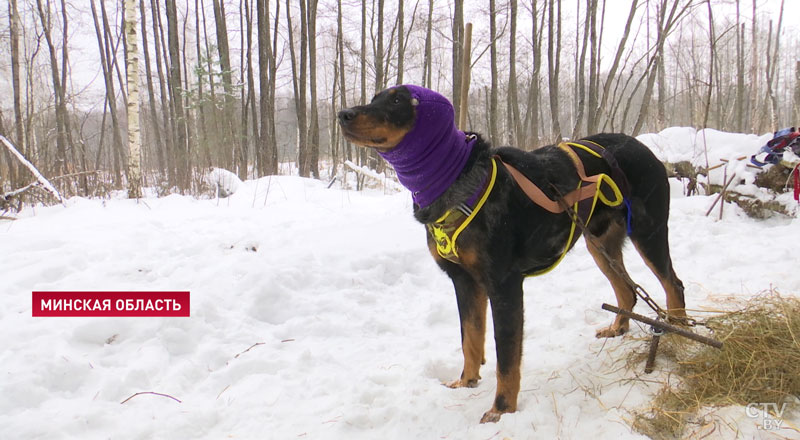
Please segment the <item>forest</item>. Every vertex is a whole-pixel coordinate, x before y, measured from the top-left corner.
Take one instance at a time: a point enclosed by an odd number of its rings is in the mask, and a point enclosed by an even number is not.
[[[104,197],[127,188],[131,197],[141,196],[134,188],[151,187],[160,195],[175,193],[199,194],[209,189],[202,178],[212,166],[229,170],[243,179],[279,174],[296,174],[328,181],[345,171],[346,160],[384,173],[382,160],[344,141],[334,117],[339,109],[368,102],[376,92],[395,84],[414,83],[437,90],[451,98],[458,112],[466,111],[469,130],[480,132],[494,144],[528,148],[607,130],[637,135],[678,125],[760,135],[800,121],[800,62],[793,56],[800,48],[785,0],[491,0],[487,2],[380,0],[8,0],[8,10],[0,10],[0,132],[9,142],[0,148],[0,211],[35,202],[53,202],[12,149],[36,167],[64,196]],[[464,53],[465,24],[473,24],[469,54]],[[458,92],[467,80],[469,93],[465,109]],[[460,68],[466,55],[470,68],[465,79]]]

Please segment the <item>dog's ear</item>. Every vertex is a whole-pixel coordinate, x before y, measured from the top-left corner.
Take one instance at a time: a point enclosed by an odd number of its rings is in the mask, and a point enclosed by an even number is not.
[[[412,98],[411,101],[410,100],[412,106],[416,107],[419,103],[419,102],[416,98]]]

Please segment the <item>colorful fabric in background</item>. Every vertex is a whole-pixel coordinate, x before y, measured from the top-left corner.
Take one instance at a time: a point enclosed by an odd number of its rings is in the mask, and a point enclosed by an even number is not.
[[[797,131],[795,127],[790,127],[775,132],[773,138],[764,145],[757,154],[751,156],[751,162],[760,167],[769,164],[779,164],[783,158],[784,153],[787,149],[797,155],[800,155],[800,131]],[[760,155],[766,154],[763,158],[757,159]]]

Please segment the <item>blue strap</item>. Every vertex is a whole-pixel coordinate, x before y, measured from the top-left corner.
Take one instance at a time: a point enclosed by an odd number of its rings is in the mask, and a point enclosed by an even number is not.
[[[623,199],[627,209],[626,218],[626,232],[629,237],[632,233],[632,204],[630,198],[627,197]]]

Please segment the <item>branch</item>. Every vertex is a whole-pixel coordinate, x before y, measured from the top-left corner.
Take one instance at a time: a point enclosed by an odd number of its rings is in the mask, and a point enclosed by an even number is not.
[[[358,173],[366,176],[378,181],[391,188],[397,190],[401,190],[404,188],[395,181],[368,168],[359,166],[348,160],[344,164],[353,170]]]
[[[173,400],[179,403],[183,403],[178,399],[172,396],[166,394],[148,391],[149,392],[138,392],[129,397],[121,402],[119,404],[123,404],[127,402],[133,398],[140,395],[150,394],[151,395],[155,395],[168,398]]]
[[[29,169],[31,173],[35,176],[42,187],[55,197],[61,204],[65,204],[65,201],[52,184],[40,173],[36,167],[23,156],[5,136],[0,135],[0,139],[10,152],[25,166]]]

